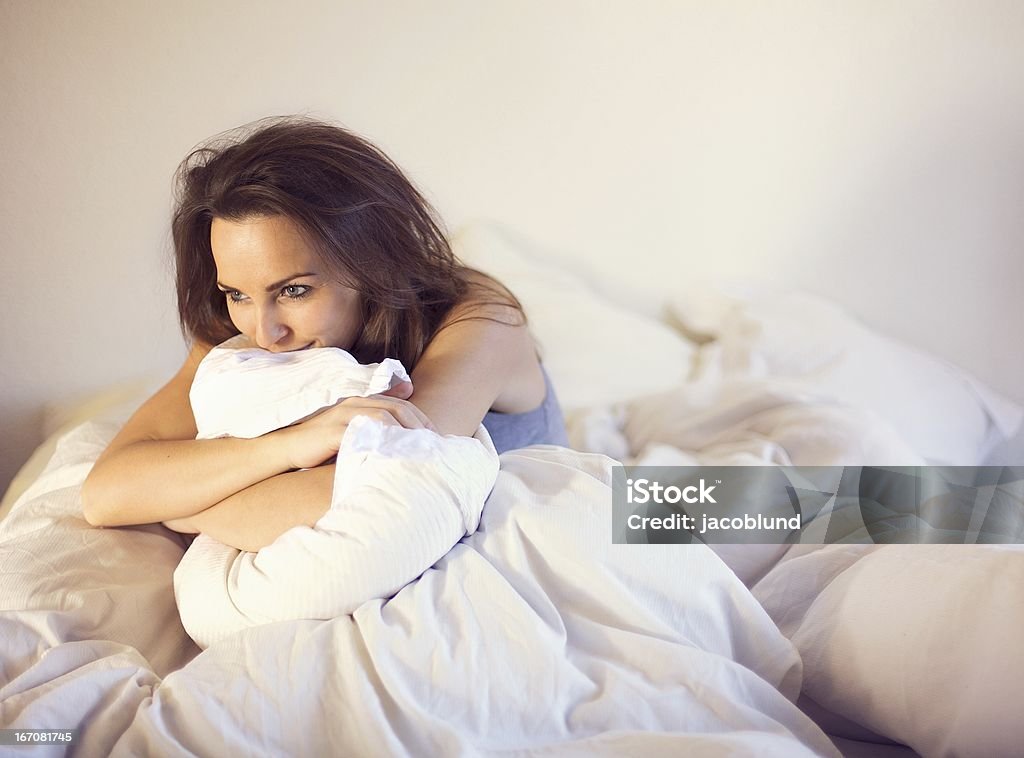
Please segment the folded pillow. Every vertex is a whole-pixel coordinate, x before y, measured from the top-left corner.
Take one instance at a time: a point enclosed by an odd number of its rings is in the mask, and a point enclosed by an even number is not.
[[[198,439],[222,437],[253,438],[289,425],[347,397],[363,397],[384,392],[403,381],[411,381],[400,361],[389,358],[378,364],[361,365],[348,351],[332,348],[275,353],[255,347],[244,335],[237,335],[211,350],[198,366],[190,393],[190,399],[198,430]]]
[[[477,528],[483,505],[498,475],[498,456],[485,429],[481,425],[475,437],[441,436],[432,431],[386,426],[368,417],[356,417],[347,427],[338,452],[331,506],[313,528],[294,527],[258,553],[242,552],[202,535],[195,539],[174,574],[175,594],[183,625],[193,639],[203,647],[249,626],[292,619],[325,619],[351,613],[367,600],[389,597],[433,565],[464,536]],[[396,378],[408,378],[403,367],[395,361],[363,367],[341,350],[326,348],[275,355],[234,342],[216,347],[199,366],[191,391],[200,436],[253,436],[299,421],[337,396],[364,396],[387,389]]]
[[[557,391],[561,406],[567,413],[586,408],[610,405],[676,387],[688,376],[696,347],[659,321],[610,302],[585,284],[580,277],[543,259],[544,253],[494,224],[480,222],[462,228],[453,238],[453,249],[464,263],[493,276],[510,289],[523,304],[531,329],[541,349],[544,364]]]

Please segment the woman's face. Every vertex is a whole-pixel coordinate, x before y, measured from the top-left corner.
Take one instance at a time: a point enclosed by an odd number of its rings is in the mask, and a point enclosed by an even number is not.
[[[217,271],[217,285],[225,294],[229,314],[236,328],[260,347],[276,352],[290,351],[313,347],[338,347],[350,350],[362,330],[359,292],[340,283],[306,241],[295,224],[284,216],[254,218],[238,222],[214,218],[211,227],[211,244]]]

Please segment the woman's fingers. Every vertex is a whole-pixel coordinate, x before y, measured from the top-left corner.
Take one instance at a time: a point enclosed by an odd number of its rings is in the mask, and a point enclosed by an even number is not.
[[[406,400],[387,397],[378,398],[388,404],[388,409],[405,428],[421,428],[434,430],[433,424],[423,411],[414,404]]]
[[[406,428],[434,430],[434,426],[423,412],[407,400],[379,395],[348,398],[301,421],[281,432],[288,444],[289,458],[293,468],[309,468],[319,465],[337,454],[344,431],[353,418],[362,415],[370,417],[386,425],[399,425]]]
[[[400,381],[386,391],[380,394],[383,396],[395,397],[404,400],[408,400],[411,396],[413,392],[413,384],[409,381]]]
[[[389,415],[396,422],[405,428],[414,429],[422,428],[434,430],[434,426],[427,416],[417,407],[412,403],[402,399],[380,395],[349,398],[341,402],[338,407],[343,408],[352,418],[356,415],[369,415],[383,421],[388,420],[380,414]]]

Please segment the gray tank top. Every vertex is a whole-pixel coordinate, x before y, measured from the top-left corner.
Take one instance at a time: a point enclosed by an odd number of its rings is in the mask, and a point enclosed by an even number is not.
[[[568,441],[564,419],[553,387],[546,371],[542,368],[546,390],[544,399],[538,407],[532,410],[520,413],[504,413],[492,411],[487,412],[482,422],[489,433],[498,453],[535,444],[550,444],[568,446]]]

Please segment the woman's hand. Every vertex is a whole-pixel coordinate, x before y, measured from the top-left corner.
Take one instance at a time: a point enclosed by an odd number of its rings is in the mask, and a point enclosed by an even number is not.
[[[425,429],[434,430],[434,426],[426,415],[412,403],[405,399],[412,395],[412,385],[405,381],[386,393],[364,397],[354,397],[343,400],[335,405],[321,411],[299,423],[276,432],[287,447],[287,454],[293,468],[298,469],[313,468],[333,458],[338,452],[342,438],[349,423],[357,416],[367,416],[375,419],[386,425],[397,425],[410,429]]]

